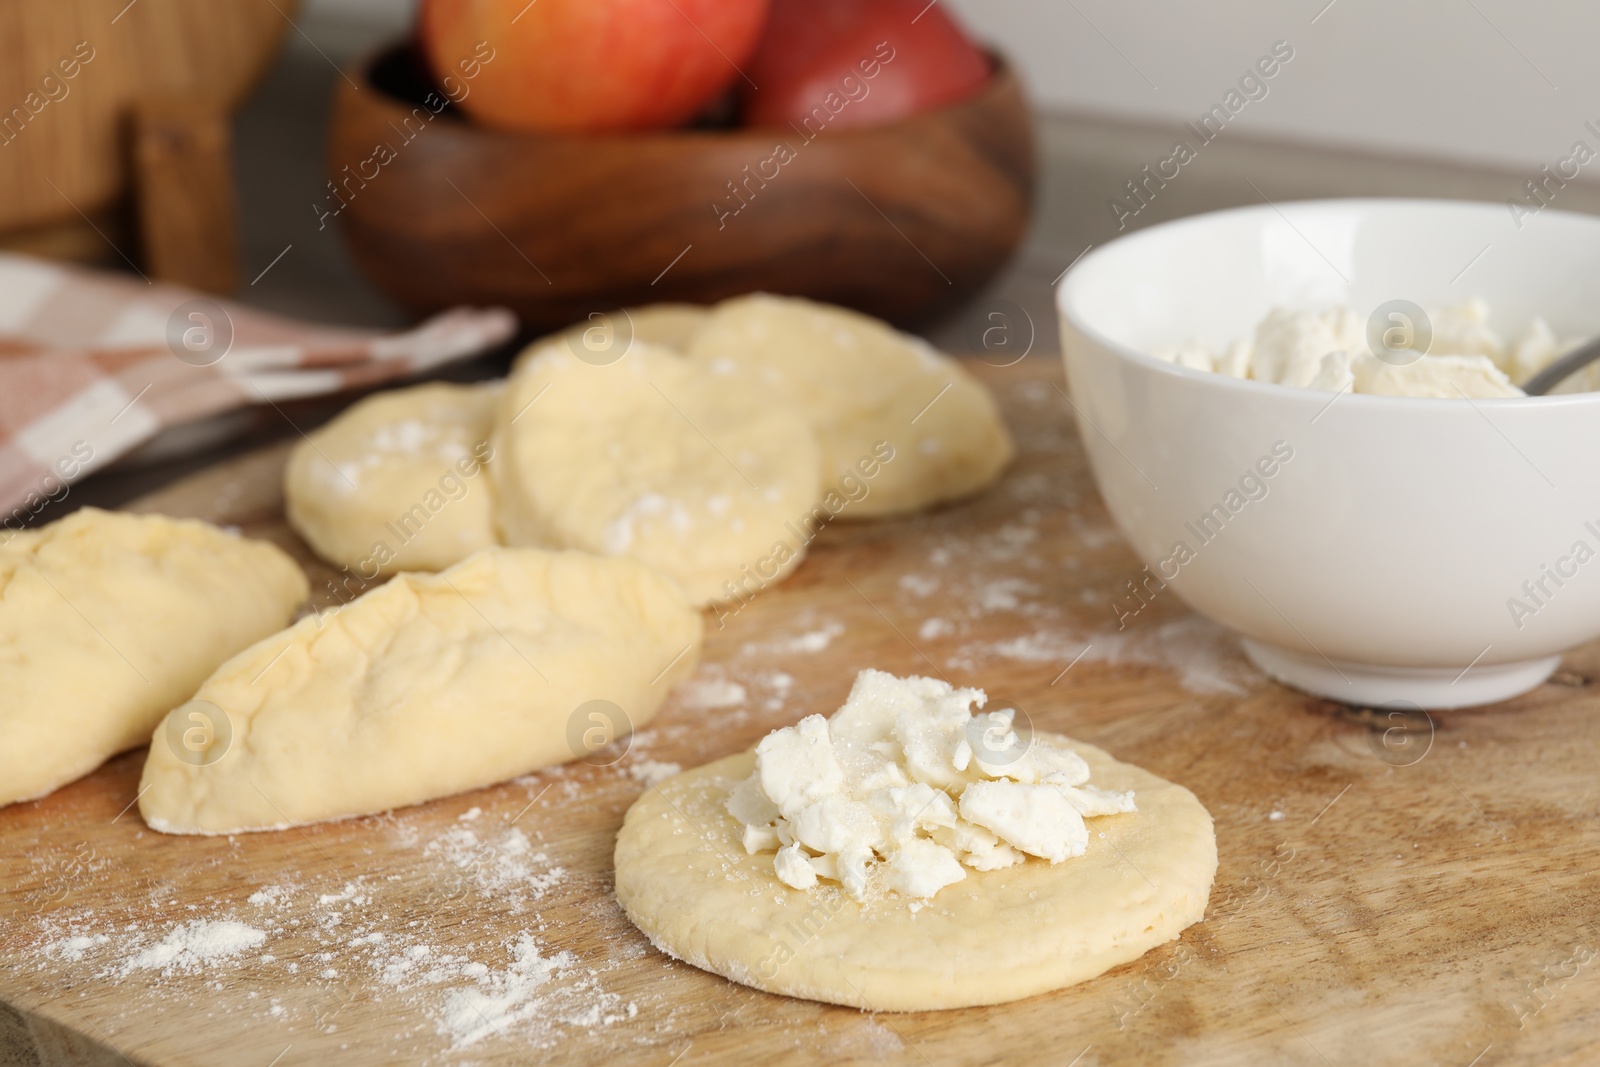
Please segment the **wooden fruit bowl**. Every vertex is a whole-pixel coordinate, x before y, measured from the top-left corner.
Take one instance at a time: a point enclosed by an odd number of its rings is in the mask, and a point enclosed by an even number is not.
[[[901,323],[924,318],[975,291],[1003,265],[1024,234],[1032,197],[1034,158],[1029,110],[1014,72],[1000,60],[987,88],[970,100],[893,124],[859,129],[823,129],[808,140],[794,129],[691,129],[584,137],[506,133],[470,125],[450,106],[431,119],[422,104],[431,87],[411,47],[399,44],[360,63],[339,86],[331,124],[329,223],[335,211],[359,264],[377,285],[419,314],[458,304],[509,306],[534,330],[561,326],[594,310],[661,300],[709,302],[754,289],[805,296],[855,307]],[[778,145],[789,146],[788,162],[778,161]]]

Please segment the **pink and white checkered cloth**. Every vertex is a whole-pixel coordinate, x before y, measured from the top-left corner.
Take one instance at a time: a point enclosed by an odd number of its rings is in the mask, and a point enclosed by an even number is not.
[[[14,255],[0,254],[0,515],[107,464],[168,428],[240,407],[332,393],[409,376],[477,353],[511,338],[516,319],[507,309],[453,309],[406,332],[388,335],[294,321],[176,287]]]

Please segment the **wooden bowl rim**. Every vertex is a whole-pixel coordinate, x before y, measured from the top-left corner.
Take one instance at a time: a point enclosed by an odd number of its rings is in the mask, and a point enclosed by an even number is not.
[[[776,126],[709,128],[672,127],[587,134],[504,130],[475,124],[464,117],[456,118],[451,128],[463,135],[505,142],[544,146],[590,146],[613,144],[717,142],[726,145],[749,141],[765,144],[772,136],[794,128]],[[994,67],[990,78],[978,92],[962,99],[890,122],[832,130],[828,139],[867,140],[933,122],[952,119],[966,111],[984,111],[1005,105],[1009,97],[1026,97],[1014,67],[1000,51],[984,48]],[[379,101],[368,106],[406,115],[405,100],[374,84],[369,72],[379,60],[405,48],[416,47],[413,36],[401,36],[360,54],[345,70],[356,85],[340,84],[340,98],[350,101]]]

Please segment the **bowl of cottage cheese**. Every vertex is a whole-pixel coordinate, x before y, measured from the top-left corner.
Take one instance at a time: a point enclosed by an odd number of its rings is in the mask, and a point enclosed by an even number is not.
[[[1085,255],[1059,283],[1057,294],[1071,407],[1105,503],[1145,566],[1133,580],[1139,604],[1167,590],[1240,636],[1249,659],[1278,680],[1318,696],[1365,706],[1448,708],[1502,701],[1543,684],[1567,650],[1600,636],[1600,372],[1591,366],[1547,396],[1525,396],[1517,384],[1600,331],[1600,218],[1550,210],[1515,213],[1502,204],[1433,200],[1359,199],[1265,204],[1186,218],[1123,237]],[[1114,627],[1138,626],[1137,612],[1119,599],[1110,606]]]

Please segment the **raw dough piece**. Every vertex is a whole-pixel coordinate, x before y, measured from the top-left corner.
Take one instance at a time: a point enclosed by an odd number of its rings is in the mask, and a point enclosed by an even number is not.
[[[436,575],[403,574],[346,605],[305,620],[233,657],[206,680],[190,703],[171,712],[180,722],[196,707],[209,716],[225,714],[233,738],[221,757],[192,764],[157,744],[145,766],[139,807],[149,825],[162,832],[215,834],[277,828],[378,812],[492,784],[584,755],[652,717],[672,685],[694,669],[701,638],[701,619],[671,582],[637,561],[496,546]]]
[[[676,579],[697,605],[751,596],[795,567],[804,551],[807,521],[818,496],[816,439],[799,418],[783,409],[755,406],[735,384],[712,375],[663,348],[636,344],[617,362],[598,366],[579,360],[564,344],[544,345],[511,380],[497,412],[491,473],[496,484],[500,530],[506,543],[574,548],[605,555],[632,555]]]
[[[646,792],[627,813],[615,850],[616,894],[626,913],[657,948],[685,962],[761,990],[877,1011],[921,1011],[1007,1002],[1084,981],[1164,943],[1203,917],[1218,860],[1211,817],[1189,791],[1080,742],[1048,734],[1048,741],[1075,750],[1087,763],[1096,787],[1136,793],[1138,811],[1093,819],[1086,853],[1053,866],[1039,859],[996,870],[970,871],[917,909],[895,894],[870,896],[860,904],[831,882],[800,892],[777,879],[772,852],[746,853],[741,826],[727,811],[728,795],[755,769],[755,753],[736,755],[677,776]]]
[[[116,753],[148,743],[153,728],[170,709],[188,698],[205,677],[228,657],[286,625],[308,593],[306,578],[291,558],[271,544],[237,537],[202,522],[84,508],[57,522],[15,534],[0,546],[0,757],[0,804],[38,797],[84,775]]]
[[[525,362],[552,342],[559,342],[581,356],[587,353],[590,361],[609,363],[619,336],[625,339],[631,334],[632,342],[668,348],[680,353],[687,351],[692,339],[708,316],[710,310],[704,306],[684,303],[663,302],[625,309],[625,320],[615,312],[597,312],[565,329],[538,341],[520,356],[514,365],[514,373],[520,370]]]
[[[320,556],[368,578],[405,570],[440,570],[495,542],[491,485],[481,471],[490,454],[489,437],[498,385],[428,384],[369,396],[300,442],[291,455],[285,474],[286,511],[290,523]]]
[[[694,336],[709,316],[709,308],[700,305],[664,302],[628,309],[635,339],[642,343],[665,346],[679,352],[687,352]]]
[[[992,396],[959,362],[873,318],[849,310],[799,299],[756,294],[717,304],[689,347],[688,358],[720,377],[743,384],[770,404],[791,404],[812,424],[822,450],[822,489],[842,502],[836,517],[862,519],[904,513],[975,493],[994,482],[1013,456],[1015,450]],[[879,468],[873,457],[880,441],[893,448],[893,459]],[[861,483],[868,487],[864,496],[853,500]]]

